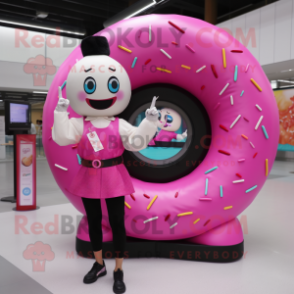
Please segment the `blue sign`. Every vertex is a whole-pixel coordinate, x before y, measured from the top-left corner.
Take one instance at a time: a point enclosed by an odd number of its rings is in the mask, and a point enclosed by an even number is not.
[[[27,196],[31,194],[31,189],[27,187],[25,188],[24,188],[22,192],[23,192],[23,195]]]

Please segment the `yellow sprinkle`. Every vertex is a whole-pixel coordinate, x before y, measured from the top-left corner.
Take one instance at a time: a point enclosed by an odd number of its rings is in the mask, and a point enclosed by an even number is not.
[[[130,210],[131,208],[131,206],[126,202],[125,201],[125,206],[127,206]]]
[[[185,65],[181,65],[181,67],[189,70],[192,68],[190,67]]]
[[[132,50],[126,48],[120,45],[118,45],[119,48],[129,53],[132,53]]]
[[[268,176],[268,159],[266,159],[265,162],[265,166],[266,172],[265,170],[265,175]]]
[[[200,221],[200,218],[197,219],[192,223],[195,224],[199,221]]]
[[[223,62],[223,67],[226,68],[226,57],[225,50],[226,49],[222,48],[222,52]]]
[[[187,215],[191,215],[194,213],[192,212],[184,212],[186,213],[181,213],[177,215],[178,217]]]
[[[228,206],[223,208],[225,209],[223,210],[227,210],[233,208],[233,206]]]
[[[243,134],[241,136],[247,140],[248,140],[248,137]]]
[[[51,131],[53,128],[54,127],[51,127]]]
[[[165,72],[168,73],[173,73],[169,70],[157,67],[156,69],[159,71]]]
[[[147,207],[147,210],[149,210],[152,205],[157,198],[159,196],[155,195],[153,199],[151,201]]]
[[[261,92],[263,90],[261,88],[253,78],[251,78],[251,82],[255,85],[257,89]]]

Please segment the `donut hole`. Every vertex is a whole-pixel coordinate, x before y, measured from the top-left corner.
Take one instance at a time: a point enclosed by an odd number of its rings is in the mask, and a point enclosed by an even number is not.
[[[131,101],[127,108],[120,116],[129,122],[133,125],[139,125],[142,120],[145,116],[146,109],[150,107],[153,96],[160,96],[155,105],[162,114],[158,119],[158,134],[149,144],[147,148],[137,152],[125,151],[123,155],[125,164],[131,176],[138,179],[146,182],[163,183],[170,182],[185,176],[192,172],[204,159],[209,149],[211,134],[211,127],[209,117],[203,105],[197,98],[187,91],[179,87],[168,84],[150,84],[133,90]],[[176,134],[181,134],[187,130],[187,137],[179,140],[175,138],[171,139]],[[181,121],[178,125],[178,116],[180,116]],[[160,133],[161,129],[165,131]]]

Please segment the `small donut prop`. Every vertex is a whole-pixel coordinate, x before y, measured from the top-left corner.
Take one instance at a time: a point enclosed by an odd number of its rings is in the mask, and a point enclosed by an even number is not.
[[[171,240],[184,239],[192,243],[221,246],[235,245],[243,242],[243,232],[229,234],[229,224],[235,228],[241,226],[236,217],[242,213],[254,199],[264,184],[275,160],[279,138],[279,117],[277,105],[269,82],[259,63],[245,47],[222,29],[197,19],[176,15],[148,15],[124,20],[96,34],[108,38],[110,46],[110,56],[123,65],[131,80],[132,90],[147,85],[159,83],[172,84],[182,88],[189,92],[202,103],[208,114],[211,126],[211,144],[205,158],[199,166],[186,176],[167,183],[150,183],[132,177],[135,193],[131,195],[125,195],[125,223],[128,236],[147,240]],[[53,174],[59,186],[65,195],[80,212],[85,214],[81,199],[67,191],[70,182],[78,172],[79,165],[75,146],[60,147],[51,138],[51,128],[53,124],[53,113],[58,100],[58,87],[66,81],[69,71],[78,69],[73,66],[82,57],[81,48],[77,47],[61,66],[55,77],[47,96],[44,111],[43,143],[47,159]],[[104,220],[105,233],[103,237],[104,241],[111,241],[110,225]],[[84,241],[89,241],[89,235],[83,230],[79,230],[77,238]],[[79,116],[69,107],[69,117]],[[107,215],[106,204],[102,201],[103,214]],[[82,224],[88,222],[84,216]],[[101,64],[98,70],[105,70]],[[62,97],[66,97],[65,88]]]

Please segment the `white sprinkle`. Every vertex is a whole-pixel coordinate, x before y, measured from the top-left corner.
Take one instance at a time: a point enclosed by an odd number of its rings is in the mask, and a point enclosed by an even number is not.
[[[55,164],[56,167],[61,169],[67,171],[68,169],[57,164]]]
[[[249,65],[248,63],[245,71],[245,73],[247,73],[249,66]]]
[[[239,180],[236,180],[232,182],[234,183],[238,183],[246,181],[243,179]]]
[[[151,218],[144,221],[144,223],[145,223],[158,219],[158,216]]]
[[[231,103],[231,105],[234,105],[234,102],[232,94],[230,97]]]
[[[250,143],[253,148],[255,148],[255,147],[251,141]]]
[[[261,111],[262,111],[262,108],[258,105],[256,103],[256,107]]]
[[[225,90],[226,90],[229,85],[229,83],[227,83],[224,87],[219,94],[220,95],[222,95]]]
[[[238,115],[238,116],[231,125],[230,128],[231,128],[236,124],[239,119],[240,119],[241,115]]]
[[[262,115],[259,119],[259,120],[256,125],[255,128],[255,130],[257,130],[263,118],[263,117]]]
[[[149,26],[149,42],[151,42],[152,36],[152,29],[150,24]]]
[[[204,66],[203,66],[197,70],[196,69],[196,73],[198,73],[207,67],[206,66],[205,64]]]
[[[177,222],[175,223],[174,224],[170,226],[170,230],[171,229],[177,225]]]
[[[164,54],[170,59],[172,59],[172,58],[165,50],[161,49],[159,50]]]

